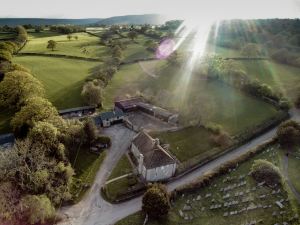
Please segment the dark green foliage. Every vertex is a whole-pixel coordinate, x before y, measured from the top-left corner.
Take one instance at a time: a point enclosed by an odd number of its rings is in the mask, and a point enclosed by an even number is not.
[[[282,177],[279,169],[271,163],[265,160],[255,160],[252,166],[251,170],[251,174],[254,179],[259,183],[261,182],[265,182],[266,185],[271,186],[275,185],[276,184],[282,184]]]
[[[91,119],[87,119],[84,123],[83,131],[84,131],[86,139],[86,143],[89,145],[91,145],[93,141],[94,142],[97,137],[97,129],[94,123]]]
[[[0,106],[15,109],[20,109],[20,108],[28,98],[35,96],[44,96],[44,90],[42,84],[35,78],[30,74],[22,71],[14,70],[16,71],[6,73],[4,80],[0,84]]]
[[[8,62],[12,61],[12,56],[10,52],[6,50],[2,49],[0,49],[0,61],[4,60],[5,61],[10,61]]]
[[[47,46],[47,48],[52,50],[53,52],[55,48],[56,48],[57,44],[57,42],[53,40],[49,40]]]
[[[95,140],[95,142],[98,142],[102,144],[106,144],[108,147],[111,146],[111,141],[110,137],[106,136],[98,136]]]
[[[165,186],[161,184],[154,184],[149,186],[146,192],[143,197],[142,204],[142,210],[151,218],[159,219],[167,215],[170,209],[170,204],[169,195],[167,191]]]
[[[284,147],[291,147],[295,145],[300,143],[300,124],[297,122],[292,120],[288,120],[288,121],[282,123],[279,127],[277,131],[277,137],[280,144]]]

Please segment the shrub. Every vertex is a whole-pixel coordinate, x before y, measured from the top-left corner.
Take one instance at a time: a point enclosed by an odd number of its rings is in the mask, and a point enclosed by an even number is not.
[[[87,82],[83,87],[81,94],[81,95],[84,99],[85,102],[90,105],[101,106],[102,98],[102,90],[100,86],[96,86],[93,82]]]
[[[216,134],[220,134],[222,132],[223,128],[221,125],[215,123],[211,123],[211,122],[209,123],[204,127],[213,133]]]
[[[268,186],[272,186],[276,184],[281,184],[282,182],[282,177],[280,172],[279,169],[270,162],[267,162],[269,161],[258,159],[260,160],[255,160],[252,166],[251,170],[251,174],[254,179],[258,182],[265,182]]]
[[[95,141],[96,142],[98,142],[102,144],[108,144],[106,145],[111,146],[111,141],[110,137],[106,136],[98,136]]]
[[[291,120],[287,120],[289,121],[284,122],[278,127],[277,132],[277,138],[282,147],[290,147],[296,144],[300,143],[300,124],[295,121]]]
[[[169,194],[168,194],[165,186],[161,184],[154,184],[149,186],[146,192],[143,197],[142,204],[142,209],[149,217],[157,219],[167,215],[170,209],[170,207]]]

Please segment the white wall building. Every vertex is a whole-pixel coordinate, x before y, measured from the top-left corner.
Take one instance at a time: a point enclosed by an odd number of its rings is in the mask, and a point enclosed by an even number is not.
[[[177,164],[173,157],[161,147],[158,139],[153,139],[150,135],[143,131],[134,137],[132,143],[131,147],[131,151],[136,159],[137,163],[137,168],[138,172],[145,180],[150,181],[159,181],[167,179],[171,177],[175,174]]]

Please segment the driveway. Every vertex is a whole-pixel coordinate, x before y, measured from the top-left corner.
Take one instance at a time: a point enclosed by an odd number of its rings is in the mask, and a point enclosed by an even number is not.
[[[127,142],[127,146],[123,146],[118,140],[117,143],[113,144],[113,148],[112,153],[109,154],[101,168],[97,176],[96,181],[91,190],[83,200],[79,204],[60,210],[70,218],[59,224],[64,225],[70,224],[75,225],[111,225],[123,218],[140,210],[141,208],[141,201],[142,197],[138,197],[132,200],[119,204],[114,205],[107,202],[100,197],[99,191],[101,186],[105,181],[113,167],[113,166],[121,156],[121,152],[125,151],[129,143]],[[188,174],[172,182],[167,185],[169,192],[185,184],[187,184],[193,181],[200,176],[209,171],[232,159],[249,151],[259,145],[269,140],[275,136],[277,128],[274,128],[244,145],[210,162]],[[300,121],[300,111],[292,109],[291,112],[291,118]],[[121,138],[122,132],[128,136],[134,135],[122,128],[120,129],[124,131],[117,131],[118,135],[114,134],[116,138]]]

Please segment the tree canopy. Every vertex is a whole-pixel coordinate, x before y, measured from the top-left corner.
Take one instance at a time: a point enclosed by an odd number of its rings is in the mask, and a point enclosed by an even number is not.
[[[42,84],[35,78],[30,74],[26,72],[22,71],[12,71],[14,72],[9,72],[5,74],[4,80],[0,83],[0,106],[9,108],[18,109],[22,106],[27,99],[36,96],[44,96],[44,90]]]
[[[156,218],[157,219],[167,215],[170,209],[170,203],[169,196],[168,194],[165,186],[161,184],[154,184],[149,186],[146,192],[143,197],[142,202],[142,210],[152,218]]]

